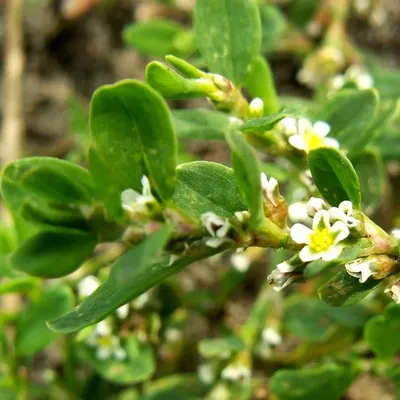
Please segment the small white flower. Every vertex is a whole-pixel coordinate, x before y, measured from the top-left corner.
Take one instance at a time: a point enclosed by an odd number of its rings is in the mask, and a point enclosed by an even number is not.
[[[338,141],[332,138],[326,138],[330,131],[330,127],[327,123],[322,121],[317,121],[313,126],[308,119],[304,118],[299,118],[297,126],[297,133],[289,137],[289,142],[292,146],[296,148],[307,152],[314,149],[325,146],[329,147],[338,148],[339,146]]]
[[[345,85],[346,81],[345,75],[341,74],[337,75],[336,75],[330,80],[329,85],[330,89],[334,92],[340,89]]]
[[[282,342],[282,337],[278,331],[270,327],[266,328],[262,331],[262,338],[265,343],[272,346],[277,346],[281,344]]]
[[[345,266],[347,273],[354,277],[358,278],[360,283],[365,283],[370,276],[378,274],[380,272],[378,264],[372,259],[364,258],[360,258],[346,263]]]
[[[293,240],[299,244],[306,244],[298,255],[303,262],[313,261],[319,259],[330,261],[338,257],[342,250],[342,246],[337,244],[349,236],[349,230],[345,223],[338,221],[331,226],[329,219],[329,212],[325,210],[320,210],[315,215],[311,229],[301,224],[295,224],[291,229],[290,233]]]
[[[363,66],[357,65],[351,65],[347,70],[345,74],[345,80],[348,81],[352,82],[360,89],[368,89],[372,87],[373,87],[374,83],[373,77],[369,74]]]
[[[206,245],[213,248],[218,248],[228,240],[227,235],[231,226],[228,220],[220,217],[215,214],[216,213],[210,212],[206,212],[201,217],[202,225],[212,237],[206,241]]]
[[[167,341],[172,342],[178,342],[182,340],[183,336],[183,332],[180,330],[176,328],[167,328],[165,332],[165,337]]]
[[[275,291],[280,291],[289,285],[296,280],[296,276],[290,273],[291,272],[287,273],[283,272],[277,267],[278,268],[274,269],[270,275],[268,275],[267,279],[269,283]]]
[[[371,4],[371,0],[354,0],[354,7],[359,14],[366,14],[369,10]]]
[[[400,304],[400,281],[397,282],[397,283],[393,285],[389,288],[385,289],[384,291],[388,296],[392,298],[392,299],[395,303]]]
[[[291,117],[285,117],[276,125],[276,129],[288,136],[295,135],[297,132],[297,121],[295,118]]]
[[[244,273],[248,270],[251,264],[251,260],[247,254],[242,252],[237,254],[232,255],[230,259],[233,267],[239,272]]]
[[[311,197],[307,204],[307,212],[308,216],[313,217],[314,217],[317,212],[321,210],[327,210],[328,206],[323,199],[314,197]]]
[[[198,367],[198,374],[200,381],[206,384],[211,384],[214,380],[216,376],[215,377],[215,372],[211,364],[203,364]]]
[[[276,206],[275,196],[277,195],[278,187],[278,182],[273,176],[268,179],[265,173],[261,173],[261,184],[264,195],[273,205],[274,206]]]
[[[244,124],[244,121],[241,119],[237,117],[233,116],[229,116],[228,120],[231,127],[239,127]]]
[[[129,306],[130,305],[126,304],[120,307],[116,310],[116,313],[119,319],[123,320],[126,319],[129,313]]]
[[[148,291],[146,292],[145,292],[136,298],[134,299],[132,304],[135,309],[139,310],[143,309],[150,299],[150,292]]]
[[[221,373],[222,378],[231,381],[243,381],[248,380],[251,376],[251,372],[249,368],[244,365],[236,365],[230,364],[222,370],[222,375]]]
[[[79,282],[77,287],[78,291],[78,295],[80,299],[83,299],[87,297],[93,293],[100,286],[100,282],[98,278],[93,275],[89,275],[85,277]]]
[[[332,222],[337,221],[341,221],[345,223],[349,228],[351,228],[355,227],[358,223],[357,219],[351,216],[353,212],[353,206],[351,202],[352,201],[344,201],[340,203],[338,207],[332,207],[329,209],[329,213],[330,219]]]
[[[237,211],[239,212],[235,212],[234,214],[237,220],[242,223],[248,221],[250,217],[250,213],[247,211]]]
[[[400,229],[398,228],[394,229],[391,232],[391,233],[396,239],[400,239]]]
[[[311,224],[312,220],[308,214],[307,211],[307,203],[303,202],[295,202],[288,207],[288,216],[291,222],[294,223],[303,223],[309,225]]]
[[[112,328],[108,320],[103,320],[96,324],[93,331],[90,336],[86,339],[86,343],[90,346],[96,348],[96,357],[100,360],[105,360],[109,359],[113,357],[119,360],[122,360],[126,358],[126,354],[125,350],[121,346],[119,337],[112,335]]]
[[[126,210],[130,212],[145,213],[147,210],[148,203],[149,204],[156,202],[156,198],[152,195],[150,185],[149,179],[144,175],[141,180],[142,186],[142,194],[132,189],[126,189],[121,193],[121,197],[122,207]]]
[[[256,118],[262,117],[264,113],[264,103],[262,99],[259,98],[255,98],[250,102],[249,107],[249,112],[251,116],[251,117]]]

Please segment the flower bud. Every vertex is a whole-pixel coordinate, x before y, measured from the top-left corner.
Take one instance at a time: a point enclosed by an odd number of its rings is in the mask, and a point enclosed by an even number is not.
[[[385,289],[385,291],[384,291],[388,296],[392,298],[392,299],[395,303],[400,304],[400,281],[397,282],[389,288]]]
[[[396,260],[388,256],[384,255],[373,255],[363,258],[359,258],[355,260],[348,262],[345,265],[346,271],[352,276],[358,278],[360,283],[364,283],[371,277],[375,280],[383,279],[393,272],[396,265]]]
[[[249,106],[249,109],[250,117],[255,118],[259,118],[263,116],[264,112],[264,104],[263,100],[259,98],[256,98],[252,100]]]
[[[326,210],[329,208],[328,207],[324,200],[319,198],[313,197],[311,197],[307,204],[307,213],[309,217],[313,218],[318,211],[322,210]]]

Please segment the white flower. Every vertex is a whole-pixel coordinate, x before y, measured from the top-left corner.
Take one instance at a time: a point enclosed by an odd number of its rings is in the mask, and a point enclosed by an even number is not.
[[[213,248],[217,248],[228,240],[227,235],[231,226],[228,220],[220,217],[215,214],[216,213],[210,212],[206,212],[201,217],[202,225],[208,232],[212,237],[206,241],[206,245]]]
[[[93,275],[89,275],[85,277],[79,282],[77,287],[78,291],[78,295],[80,299],[83,299],[87,297],[93,293],[100,286],[100,282],[98,278]]]
[[[222,375],[221,373],[222,378],[230,381],[234,381],[247,380],[251,377],[251,372],[249,368],[247,366],[243,365],[238,365],[230,364],[222,370]]]
[[[395,303],[400,304],[400,281],[397,282],[397,283],[393,285],[389,288],[385,289],[384,291],[388,296],[392,298],[392,299]]]
[[[270,327],[266,328],[262,331],[262,338],[265,343],[272,346],[277,346],[281,344],[282,342],[282,337],[278,331]]]
[[[297,132],[297,121],[295,118],[291,117],[284,117],[276,126],[276,127],[279,131],[288,136],[295,135]]]
[[[307,212],[307,203],[303,202],[295,202],[288,207],[288,216],[291,222],[294,223],[304,223],[308,225],[312,222],[312,220],[309,216]]]
[[[329,212],[325,210],[320,210],[315,215],[312,226],[312,230],[301,224],[295,224],[291,229],[290,233],[293,240],[299,244],[306,244],[298,255],[303,262],[313,261],[319,259],[330,261],[338,257],[342,250],[342,246],[337,244],[349,236],[349,230],[345,223],[338,221],[331,226],[329,219]]]
[[[347,273],[354,277],[359,278],[359,283],[365,283],[370,276],[378,274],[380,271],[378,264],[372,259],[364,258],[360,258],[346,263],[345,266]]]
[[[278,188],[278,182],[273,176],[268,179],[265,173],[261,173],[261,182],[262,188],[264,195],[273,205],[274,206],[276,206],[275,197],[278,193],[277,194]]]
[[[275,291],[280,291],[291,284],[292,282],[296,280],[296,276],[290,273],[282,272],[279,268],[275,268],[270,275],[268,275],[267,279],[269,283]]]
[[[211,364],[203,364],[198,367],[198,374],[200,381],[206,384],[211,384],[214,380],[216,376],[215,377],[215,372]]]
[[[249,107],[249,112],[251,116],[251,117],[256,118],[262,117],[264,113],[264,103],[262,99],[259,98],[255,98],[250,102]]]
[[[144,175],[141,180],[142,186],[142,194],[132,189],[126,189],[121,193],[121,197],[122,207],[126,210],[130,212],[145,213],[147,210],[147,205],[156,201],[155,197],[152,195],[150,185],[149,179]]]
[[[87,344],[92,347],[96,348],[96,357],[100,360],[106,360],[112,358],[112,357],[118,360],[123,360],[126,358],[126,354],[125,350],[121,346],[119,337],[112,335],[112,328],[108,320],[103,320],[96,324],[93,331],[90,336],[86,339]]]
[[[400,229],[398,228],[394,229],[391,232],[391,233],[396,239],[400,239]]]
[[[172,342],[178,342],[182,340],[183,336],[183,332],[180,330],[176,328],[167,328],[165,332],[165,337],[167,341]]]
[[[327,210],[328,206],[323,199],[318,198],[314,197],[311,197],[307,204],[307,212],[308,216],[313,217],[314,217],[317,212],[321,210]]]
[[[233,267],[239,272],[244,273],[248,270],[251,264],[251,260],[247,254],[242,252],[241,253],[232,255],[230,259]]]
[[[369,74],[363,66],[357,65],[353,65],[348,68],[348,69],[345,74],[345,80],[353,82],[359,89],[368,89],[372,87],[373,87],[374,83],[373,77]]]
[[[148,291],[146,292],[145,292],[136,298],[134,299],[132,304],[135,309],[140,310],[144,308],[149,301],[150,299],[150,292]]]
[[[322,121],[317,121],[313,126],[308,119],[304,118],[299,118],[297,126],[297,133],[289,137],[289,142],[292,146],[296,148],[307,152],[313,149],[325,146],[329,147],[338,148],[339,146],[338,141],[332,138],[326,138],[330,131],[330,127],[327,123]]]
[[[123,320],[126,319],[129,313],[129,306],[130,305],[126,304],[120,307],[116,310],[116,313],[119,319]]]
[[[357,219],[351,216],[353,212],[353,206],[351,202],[352,201],[344,201],[340,203],[338,207],[332,207],[329,209],[329,213],[330,219],[332,222],[337,221],[341,221],[345,223],[349,228],[351,228],[355,227],[358,223]]]

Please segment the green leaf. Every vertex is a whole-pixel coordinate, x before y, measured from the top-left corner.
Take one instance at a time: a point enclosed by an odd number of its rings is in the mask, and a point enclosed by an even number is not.
[[[283,13],[278,6],[271,4],[259,4],[261,22],[262,32],[262,53],[271,52],[277,49],[279,45],[280,40],[285,32],[286,28],[286,22],[285,17]]]
[[[160,93],[165,99],[177,99],[175,100],[208,96],[208,94],[216,90],[214,84],[210,81],[205,79],[201,80],[186,79],[165,65],[159,62],[150,62],[146,69],[146,79],[147,83]]]
[[[287,330],[300,338],[315,341],[326,341],[334,331],[334,322],[327,314],[322,302],[317,299],[297,298],[293,298],[290,302],[284,314],[283,321]]]
[[[184,27],[170,20],[162,19],[155,19],[151,20],[139,22],[129,25],[124,28],[122,34],[123,40],[127,45],[135,48],[140,52],[151,56],[162,57],[167,54],[187,55],[190,52],[190,43],[186,43],[189,47],[186,51],[181,51],[185,49],[180,44],[183,37],[191,34]]]
[[[346,366],[341,366],[337,364],[331,363],[306,369],[290,370],[280,370],[273,375],[269,382],[270,391],[281,400],[309,400],[313,399],[338,400],[351,383],[355,375],[352,369]]]
[[[186,214],[196,219],[200,218],[203,213],[212,212],[222,217],[232,218],[235,212],[245,210],[246,208],[237,186],[233,170],[220,164],[202,161],[193,162],[182,164],[177,167],[177,183],[174,195],[172,199]]]
[[[351,276],[345,271],[341,271],[330,279],[328,282],[321,286],[318,290],[319,297],[329,305],[334,307],[354,304],[360,301],[376,288],[380,281],[371,279],[364,283],[360,283],[357,278]]]
[[[124,385],[139,383],[151,378],[155,371],[155,358],[151,346],[147,343],[140,342],[135,335],[130,335],[125,341],[123,347],[127,354],[127,358],[123,360],[118,360],[114,358],[103,360],[97,359],[95,350],[89,347],[82,349],[81,355],[82,359],[94,369],[106,380],[117,384]]]
[[[380,154],[376,149],[369,149],[365,152],[351,161],[352,162],[360,181],[362,197],[362,208],[365,213],[370,215],[381,202],[385,187],[385,167]]]
[[[175,182],[176,151],[176,139],[172,125],[169,109],[160,95],[148,85],[132,80],[125,80],[113,85],[106,85],[97,90],[92,98],[90,120],[91,132],[99,157],[110,171],[111,178],[115,181],[121,192],[125,189],[131,188],[137,191],[141,190],[141,179],[143,175],[148,174],[152,185],[162,200],[167,200],[173,193]],[[89,167],[94,175],[98,172],[98,168]],[[107,185],[108,181],[103,181],[103,185]],[[103,178],[97,177],[96,182]]]
[[[267,115],[273,114],[278,112],[280,107],[279,104],[279,100],[277,96],[274,80],[271,69],[267,61],[262,56],[258,56],[254,63],[253,63],[245,83],[252,97],[257,97],[262,99],[264,104],[264,113]]]
[[[241,126],[240,129],[241,131],[246,133],[249,132],[262,132],[267,131],[273,129],[275,125],[276,125],[284,118],[290,116],[294,116],[295,114],[289,111],[284,110],[278,113],[260,118],[251,119]]]
[[[11,256],[10,261],[13,268],[34,276],[46,278],[54,278],[64,276],[69,274],[76,270],[93,252],[96,245],[96,240],[93,235],[81,231],[62,229],[43,231],[25,240],[21,245]]]
[[[342,89],[324,105],[321,110],[316,116],[316,120],[325,121],[330,125],[331,130],[329,135],[339,140],[341,147],[348,149],[350,151],[361,151],[370,138],[369,128],[374,120],[377,114],[379,99],[377,91],[373,89],[362,90]]]
[[[217,338],[209,339],[203,339],[199,344],[199,351],[202,356],[206,358],[223,358],[231,356],[233,354],[244,350],[244,344],[240,337],[236,336],[230,336],[228,337]]]
[[[195,8],[195,15],[194,19],[196,40],[201,54],[205,59],[209,68],[213,72],[219,73],[237,84],[243,83],[253,62],[260,51],[261,45],[261,26],[257,3],[255,0],[227,0],[221,1],[197,0]]]
[[[175,130],[179,138],[197,139],[216,140],[225,140],[225,134],[230,126],[229,117],[227,114],[217,111],[206,109],[185,109],[181,110],[176,110],[172,112]]]
[[[359,209],[361,205],[361,195],[359,179],[350,161],[336,149],[330,148],[319,148],[308,152],[308,161],[314,182],[322,196],[333,206],[337,206],[341,202],[345,200],[350,200],[355,208]]]
[[[169,276],[176,273],[192,263],[215,254],[220,250],[201,248],[189,255],[185,256],[170,264],[170,257],[165,257],[159,262],[161,252],[169,236],[169,229],[165,227],[149,236],[146,240],[127,252],[115,263],[108,280],[101,285],[93,294],[88,297],[77,307],[61,317],[48,322],[49,327],[57,332],[66,333],[77,331],[101,320],[118,308],[162,281]]]
[[[251,216],[250,219],[250,225],[254,228],[260,226],[265,222],[264,207],[261,184],[261,172],[255,151],[247,142],[243,136],[239,131],[231,130],[226,135],[227,140],[232,152],[232,162],[237,184],[246,201]]]
[[[399,71],[397,70],[382,68],[377,68],[374,72],[373,70],[374,85],[377,89],[382,99],[395,99],[397,100],[400,96],[400,78]]]
[[[80,225],[84,224],[84,219],[79,209],[79,205],[92,203],[94,192],[92,179],[88,171],[76,165],[66,161],[48,157],[33,157],[15,161],[7,166],[2,173],[1,189],[4,199],[10,209],[17,215],[21,215],[27,206],[40,211],[41,217],[38,222],[32,217],[32,221],[43,223],[43,219],[49,218],[50,224],[62,224],[66,221],[70,221],[71,214],[74,220],[78,219]]]
[[[0,295],[3,295],[9,293],[25,293],[30,291],[35,288],[36,288],[38,283],[36,279],[29,277],[19,277],[21,278],[16,278],[12,280],[4,282],[5,283],[0,284]]]
[[[400,349],[400,338],[399,334],[400,326],[400,305],[393,303],[388,305],[385,309],[384,315],[377,316],[369,320],[365,327],[364,334],[365,339],[369,344],[376,355],[381,358],[387,358],[395,356]]]
[[[73,304],[73,295],[71,291],[68,287],[61,285],[54,285],[45,289],[41,292],[39,297],[36,301],[29,304],[25,310],[21,314],[17,323],[17,332],[15,345],[17,354],[21,356],[28,356],[33,355],[43,348],[47,346],[57,338],[58,334],[50,330],[46,325],[46,320],[57,317],[67,311]]]
[[[398,128],[391,128],[386,130],[377,138],[373,142],[373,146],[377,148],[381,154],[383,159],[386,161],[400,161],[400,146],[398,146],[400,139],[400,132]]]
[[[305,27],[305,26],[311,19],[314,15],[318,8],[319,4],[319,0],[293,0],[290,4],[289,15],[291,20],[297,25],[301,27]]]

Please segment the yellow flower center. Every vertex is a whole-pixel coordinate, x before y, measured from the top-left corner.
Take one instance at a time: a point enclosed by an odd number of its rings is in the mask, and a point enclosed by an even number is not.
[[[329,232],[327,228],[324,228],[314,231],[312,235],[309,246],[314,250],[317,252],[325,251],[329,249],[329,247],[331,247],[333,243],[333,239]]]
[[[112,345],[111,336],[103,336],[98,338],[98,342],[99,346],[104,348],[111,349],[112,347]]]
[[[312,132],[307,132],[306,139],[308,150],[312,150],[323,146],[324,144],[324,138]]]

